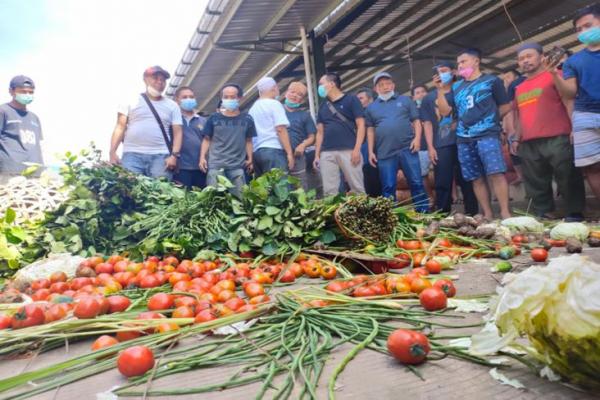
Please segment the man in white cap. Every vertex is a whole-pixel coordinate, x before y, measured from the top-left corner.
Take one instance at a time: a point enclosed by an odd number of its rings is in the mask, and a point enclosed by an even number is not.
[[[180,108],[176,102],[161,95],[171,74],[159,66],[154,66],[145,70],[143,75],[146,91],[129,104],[120,106],[118,110],[118,119],[112,135],[110,153],[110,161],[114,164],[122,164],[124,168],[136,173],[151,177],[165,177],[170,179],[177,166],[182,143],[182,116]],[[117,149],[123,141],[123,154],[122,161],[117,154]]]
[[[276,99],[279,95],[279,89],[274,79],[270,77],[263,77],[258,81],[257,86],[259,97],[250,109],[249,114],[253,118],[256,129],[256,135],[253,139],[254,154],[253,158],[255,175],[258,177],[276,168],[286,171],[292,170],[294,166],[294,156],[287,129],[289,122],[283,105]]]
[[[10,81],[9,90],[12,100],[5,104],[0,105],[0,184],[11,176],[21,173],[27,166],[27,162],[43,164],[40,142],[42,138],[42,133],[39,118],[32,112],[27,109],[27,105],[33,101],[35,86],[30,78],[21,75],[15,77]]]

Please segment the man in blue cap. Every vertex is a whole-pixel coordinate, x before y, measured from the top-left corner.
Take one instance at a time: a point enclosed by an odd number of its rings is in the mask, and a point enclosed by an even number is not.
[[[40,122],[38,116],[26,108],[33,100],[35,86],[33,80],[23,75],[15,76],[10,82],[9,90],[12,100],[5,104],[0,105],[0,184],[11,176],[19,174],[27,167],[27,163],[43,164],[40,142],[43,138]]]
[[[462,191],[465,215],[474,215],[478,213],[478,203],[473,190],[472,184],[463,178],[458,159],[457,149],[456,128],[457,124],[455,115],[441,116],[438,110],[437,101],[438,89],[433,89],[422,101],[420,111],[425,139],[429,149],[429,158],[434,167],[435,210],[447,213],[451,212],[452,202],[453,184],[455,180]],[[433,68],[435,72],[434,81],[445,88],[445,90],[450,90],[455,78],[454,64],[449,61],[441,61]]]
[[[178,164],[182,143],[182,116],[180,108],[173,100],[166,98],[162,94],[166,87],[166,81],[170,78],[170,74],[158,65],[146,69],[143,75],[146,91],[138,96],[130,103],[119,106],[118,113],[118,119],[111,138],[110,161],[114,164],[122,164],[124,168],[136,173],[155,178],[162,177],[170,179]],[[123,155],[121,160],[117,154],[117,149],[123,142]]]
[[[408,96],[400,95],[395,92],[395,85],[390,74],[386,72],[379,72],[372,79],[378,95],[377,99],[367,107],[365,114],[367,123],[367,133],[369,152],[369,161],[371,165],[378,167],[382,188],[382,196],[396,199],[397,177],[398,172],[401,167],[409,185],[413,204],[418,212],[427,212],[429,208],[429,202],[424,189],[418,153],[421,141],[422,128],[416,103]]]

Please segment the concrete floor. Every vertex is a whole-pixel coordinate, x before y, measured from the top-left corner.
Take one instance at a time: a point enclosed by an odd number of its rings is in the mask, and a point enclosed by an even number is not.
[[[538,377],[525,367],[517,365],[503,372],[506,376],[520,380],[528,389],[521,390],[500,384],[489,375],[489,368],[450,358],[427,362],[417,368],[427,380],[422,381],[390,357],[365,349],[350,363],[339,377],[336,392],[336,399],[430,399],[434,400],[495,399],[499,400],[534,399],[552,400],[567,399],[587,399],[600,398],[600,395],[579,392],[559,383],[553,383]],[[98,394],[126,382],[116,369],[83,380],[51,392],[33,397],[33,399],[96,400]],[[458,265],[454,272],[459,278],[456,282],[459,296],[493,293],[502,274],[492,274],[489,270],[494,260]],[[6,377],[36,369],[89,351],[91,340],[71,345],[67,354],[63,348],[43,354],[32,360],[0,361],[0,377]],[[152,389],[192,387],[227,380],[234,368],[211,368],[165,377],[152,383]],[[253,384],[221,392],[162,398],[185,399],[252,399],[261,384]],[[333,352],[321,379],[317,393],[320,399],[327,399],[327,381],[333,370],[352,346],[343,346]],[[584,252],[600,263],[600,250],[585,249]],[[481,321],[481,315],[469,314],[466,321]],[[565,249],[552,249],[551,256],[562,255]],[[521,257],[520,261],[528,261],[528,257]],[[179,346],[186,346],[185,341]],[[473,328],[473,333],[479,329]]]

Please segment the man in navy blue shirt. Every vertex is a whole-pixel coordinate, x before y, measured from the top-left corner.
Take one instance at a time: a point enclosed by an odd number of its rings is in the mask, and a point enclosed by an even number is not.
[[[319,82],[318,93],[324,100],[319,109],[317,119],[316,148],[315,152],[314,167],[320,170],[323,183],[323,196],[334,195],[338,193],[341,181],[340,169],[351,191],[355,193],[365,193],[362,169],[362,159],[360,149],[365,137],[365,126],[363,109],[356,95],[343,93],[341,89],[342,82],[338,74],[328,73],[321,77]]]
[[[373,80],[378,95],[377,99],[367,107],[366,114],[368,132],[369,160],[372,166],[378,166],[382,188],[382,196],[396,199],[397,175],[401,167],[410,188],[413,203],[418,212],[428,212],[428,199],[424,189],[418,153],[421,141],[422,128],[417,108],[411,97],[395,94],[395,85],[390,75],[386,72],[381,72],[376,74]]]
[[[463,176],[468,181],[472,181],[474,190],[486,219],[491,220],[493,216],[486,181],[486,177],[492,185],[500,206],[501,218],[510,218],[508,187],[505,175],[506,167],[503,157],[500,136],[502,129],[500,121],[510,110],[511,106],[503,83],[498,77],[482,73],[480,69],[481,52],[476,49],[466,49],[457,57],[458,73],[463,79],[453,85],[450,91],[438,80],[436,84],[438,89],[437,103],[441,114],[445,116],[455,112],[458,120],[457,135],[458,156]]]
[[[427,142],[432,144],[429,148],[429,158],[434,167],[435,209],[446,213],[451,212],[453,185],[455,180],[461,189],[463,197],[465,214],[474,215],[478,213],[478,205],[471,182],[465,181],[460,170],[457,152],[456,137],[456,117],[452,114],[444,117],[440,115],[436,102],[438,89],[434,89],[423,99],[420,111],[424,134]],[[454,64],[448,61],[441,61],[434,69],[436,73],[433,80],[438,80],[449,91],[455,79]]]
[[[572,117],[575,166],[584,168],[586,178],[596,197],[600,200],[600,4],[596,4],[580,10],[575,15],[573,23],[578,34],[579,41],[585,45],[584,49],[567,59],[562,68],[562,78],[558,66],[561,60],[545,60],[546,68],[552,73],[554,83],[563,99],[575,99],[574,111]]]
[[[188,188],[196,187],[203,188],[206,186],[206,173],[200,170],[199,165],[200,152],[203,135],[203,130],[206,119],[196,114],[195,110],[197,106],[197,102],[193,91],[190,87],[182,86],[175,91],[175,99],[181,109],[183,120],[183,134],[182,143],[178,165],[178,170],[174,176],[174,181],[180,183]]]

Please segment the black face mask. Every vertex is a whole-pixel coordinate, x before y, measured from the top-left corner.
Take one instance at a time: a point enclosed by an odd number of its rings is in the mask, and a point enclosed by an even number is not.
[[[563,68],[563,64],[565,63],[560,63],[557,67],[558,70],[562,70]]]

